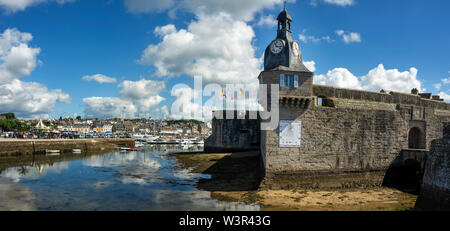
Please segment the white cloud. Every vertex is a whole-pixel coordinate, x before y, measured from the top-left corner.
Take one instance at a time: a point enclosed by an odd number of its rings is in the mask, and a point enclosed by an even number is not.
[[[102,118],[123,117],[130,118],[143,117],[148,117],[149,114],[152,107],[159,105],[159,104],[166,99],[159,95],[165,88],[164,82],[153,81],[151,80],[142,79],[138,81],[124,81],[118,85],[122,89],[120,92],[120,97],[96,97],[84,98],[83,101],[85,104],[85,113],[87,117],[97,117]]]
[[[318,75],[314,77],[314,84],[333,86],[343,88],[348,88],[359,89],[363,88],[361,87],[359,79],[351,73],[351,72],[344,68],[336,68],[332,70],[331,70],[325,75]]]
[[[14,80],[6,84],[0,84],[0,108],[1,112],[15,112],[20,117],[29,118],[46,117],[53,109],[56,102],[60,102],[70,104],[71,100],[70,96],[60,90],[48,90],[47,87],[41,84],[33,82],[25,82],[18,80]]]
[[[443,84],[448,85],[446,84],[450,84],[450,77],[446,78],[441,80]]]
[[[156,114],[160,115],[163,119],[167,119],[168,118],[170,113],[168,107],[166,106],[162,106],[161,108],[157,108],[155,111]]]
[[[37,61],[37,56],[40,52],[40,48],[33,48],[29,47],[28,43],[33,39],[32,35],[28,33],[23,33],[14,28],[12,29],[6,29],[0,36],[0,84],[3,83],[9,82],[15,79],[28,75],[35,69]]]
[[[314,72],[316,71],[315,63],[316,65],[315,61],[305,61],[304,64],[308,69],[309,71]]]
[[[448,94],[444,92],[440,92],[439,94],[440,98],[446,100],[446,101],[450,101],[450,94]]]
[[[118,98],[102,97],[91,97],[89,98],[84,98],[83,101],[85,104],[85,114],[87,118],[134,118],[137,112],[135,105],[131,104],[129,101]]]
[[[435,84],[433,85],[437,91],[441,91],[440,90],[442,86],[442,84],[438,83],[439,84]]]
[[[359,33],[353,32],[346,33],[344,30],[337,30],[336,33],[337,35],[341,36],[344,42],[347,43],[353,43],[351,42],[359,43],[363,40],[361,40],[361,35]]]
[[[330,43],[335,41],[329,36],[316,37],[314,36],[306,35],[306,30],[303,30],[301,34],[299,34],[299,40],[305,43],[311,42],[316,43],[320,43],[318,42],[324,41]]]
[[[346,6],[351,6],[355,4],[356,2],[355,0],[311,0],[310,3],[310,5],[317,6],[318,2],[319,1],[321,1],[325,3],[341,6],[345,7]]]
[[[265,16],[261,16],[257,24],[256,25],[261,27],[264,26],[274,27],[277,26],[278,22],[275,18],[275,16],[273,15],[269,15]]]
[[[40,48],[31,48],[28,44],[33,38],[31,34],[21,32],[16,29],[6,29],[0,36],[0,112],[15,112],[18,117],[26,118],[47,117],[54,107],[57,102],[67,103],[70,104],[71,100],[70,96],[59,89],[55,90],[49,90],[46,86],[39,83],[31,82],[22,82],[19,78],[30,75],[37,65],[37,56],[40,52]]]
[[[410,93],[412,88],[416,88],[423,91],[421,82],[417,78],[418,70],[412,66],[409,71],[399,72],[398,69],[394,69],[386,70],[382,63],[375,68],[369,71],[369,73],[361,78],[361,81],[365,89],[370,90],[378,91],[382,89],[386,90],[403,92]]]
[[[87,75],[82,77],[82,79],[89,82],[94,81],[98,82],[99,83],[114,83],[118,80],[115,78],[110,77],[100,74],[96,74],[94,75]]]
[[[59,4],[63,4],[77,1],[75,0],[0,0],[0,8],[9,13],[13,13],[18,11],[22,11],[31,6],[50,1],[54,1],[58,3]]]
[[[244,1],[240,0],[173,0],[166,1],[154,0],[125,0],[125,5],[130,12],[136,13],[153,12],[158,11],[171,10],[173,13],[178,10],[184,10],[199,15],[217,15],[223,13],[229,14],[234,18],[238,20],[250,21],[253,20],[254,14],[264,9],[271,8],[277,4],[281,4],[284,0],[248,0]]]
[[[211,16],[200,15],[197,20],[190,23],[187,29],[177,29],[172,25],[156,28],[154,32],[162,37],[162,41],[158,44],[154,45],[150,45],[145,49],[139,62],[142,64],[153,65],[157,68],[156,74],[159,76],[167,76],[171,77],[185,74],[191,76],[199,75],[203,77],[205,82],[233,83],[238,82],[246,82],[253,81],[260,71],[261,61],[255,57],[255,49],[252,44],[255,34],[252,28],[244,22],[234,20],[230,15],[222,14]]]
[[[408,71],[400,72],[396,69],[392,69],[386,70],[382,64],[369,71],[367,75],[358,78],[345,68],[336,68],[330,71],[325,75],[321,75],[315,76],[314,83],[321,85],[326,85],[344,88],[360,89],[374,91],[379,91],[383,89],[387,91],[395,91],[409,93],[414,88],[422,90],[422,83],[417,78],[417,74],[418,72],[416,68],[412,68]]]

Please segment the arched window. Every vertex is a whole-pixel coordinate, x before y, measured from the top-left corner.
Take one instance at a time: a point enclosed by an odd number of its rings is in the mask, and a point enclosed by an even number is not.
[[[425,141],[425,135],[420,128],[414,127],[410,129],[408,137],[408,147],[411,149],[424,149],[426,148]]]

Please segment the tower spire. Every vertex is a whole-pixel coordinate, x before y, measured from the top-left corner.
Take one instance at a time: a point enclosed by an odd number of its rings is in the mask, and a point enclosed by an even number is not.
[[[284,0],[284,10],[286,10],[286,1],[288,0]]]

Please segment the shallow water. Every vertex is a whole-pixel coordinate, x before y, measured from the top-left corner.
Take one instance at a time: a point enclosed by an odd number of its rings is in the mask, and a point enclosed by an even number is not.
[[[23,157],[28,159],[22,161],[15,159],[13,164],[7,165],[12,167],[0,167],[0,210],[87,210],[91,211],[120,210],[156,210],[160,211],[181,210],[260,210],[259,205],[247,205],[243,203],[229,202],[223,202],[211,198],[211,193],[197,189],[196,184],[199,179],[211,177],[206,174],[192,174],[189,169],[177,170],[178,161],[167,154],[183,151],[179,146],[150,146],[137,152],[122,152],[114,151],[110,153],[98,155],[88,155],[82,154],[78,156],[71,155],[73,160],[55,161],[54,157],[41,157],[37,158]]]

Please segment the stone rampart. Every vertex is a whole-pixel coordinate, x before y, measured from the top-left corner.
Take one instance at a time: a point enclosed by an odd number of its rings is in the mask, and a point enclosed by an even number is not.
[[[417,201],[416,208],[427,210],[450,210],[450,139],[446,138],[444,139],[436,140],[432,142],[431,149],[427,159],[424,175],[421,188],[420,195]]]

